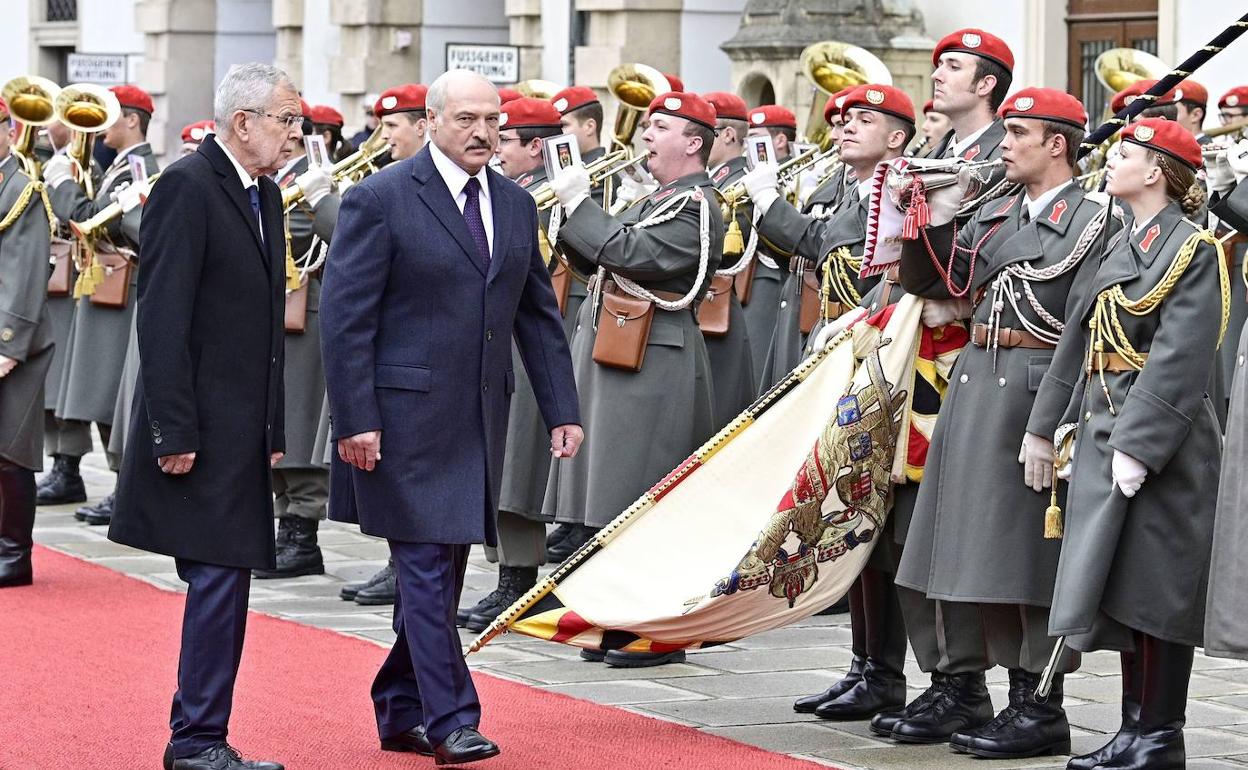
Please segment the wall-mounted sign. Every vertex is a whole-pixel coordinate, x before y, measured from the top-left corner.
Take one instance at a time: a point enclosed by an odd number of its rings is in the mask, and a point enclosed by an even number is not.
[[[519,79],[519,46],[505,45],[446,43],[445,70],[466,69],[479,73],[494,83],[503,84],[516,83]]]
[[[106,85],[117,85],[129,82],[128,54],[69,53],[67,59],[67,80],[72,83],[85,82]]]

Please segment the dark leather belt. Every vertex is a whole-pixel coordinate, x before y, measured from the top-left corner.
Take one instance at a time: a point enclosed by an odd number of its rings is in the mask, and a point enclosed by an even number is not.
[[[1112,352],[1106,352],[1099,354],[1091,353],[1087,369],[1089,373],[1096,372],[1129,372],[1138,370],[1119,354]],[[1140,353],[1141,357],[1147,361],[1148,353]]]
[[[1055,349],[1055,345],[1040,339],[1025,330],[1006,328],[997,329],[996,341],[997,347],[1004,348]],[[979,347],[986,347],[989,340],[989,329],[986,324],[972,324],[971,333],[971,343]]]

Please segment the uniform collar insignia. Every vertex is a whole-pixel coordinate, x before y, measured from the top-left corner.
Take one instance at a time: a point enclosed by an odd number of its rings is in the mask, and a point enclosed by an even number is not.
[[[1017,197],[1009,197],[1004,202],[997,210],[993,212],[993,216],[1004,214],[1010,210],[1016,201]]]
[[[966,160],[973,160],[980,154],[980,145],[976,144],[967,150],[962,154],[962,158]]]
[[[296,174],[292,171],[285,176],[281,179],[279,183],[279,187],[285,188],[296,178]]]
[[[517,184],[522,187],[527,187],[533,180],[533,174],[529,173],[530,174],[526,174],[517,180]]]
[[[651,199],[651,203],[657,203],[671,196],[676,191],[674,187],[656,192]]]
[[[1062,217],[1069,207],[1065,199],[1059,198],[1053,205],[1047,218],[1053,225],[1060,225]]]
[[[1139,244],[1141,248],[1146,254],[1155,240],[1159,236],[1161,231],[1160,224],[1155,223],[1149,227]]]
[[[717,171],[713,180],[712,181],[717,184],[727,177],[731,170],[727,164],[725,164]]]

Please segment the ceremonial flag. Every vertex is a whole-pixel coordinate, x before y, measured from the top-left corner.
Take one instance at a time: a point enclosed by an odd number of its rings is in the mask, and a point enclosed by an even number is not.
[[[816,613],[840,599],[866,563],[890,509],[892,480],[905,478],[910,440],[909,416],[922,341],[932,334],[920,325],[921,300],[907,295],[897,304],[857,324],[791,374],[651,490],[499,618],[470,647],[470,653],[504,630],[587,648],[658,652],[713,646],[778,627]]]

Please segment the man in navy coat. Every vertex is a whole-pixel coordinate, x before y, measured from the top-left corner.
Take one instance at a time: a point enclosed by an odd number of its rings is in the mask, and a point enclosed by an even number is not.
[[[495,757],[499,748],[477,732],[481,709],[464,660],[454,620],[470,544],[493,543],[510,398],[515,386],[510,343],[514,336],[550,435],[553,457],[573,457],[583,439],[569,350],[549,276],[538,249],[536,208],[530,195],[486,166],[498,141],[499,98],[493,84],[473,73],[453,70],[434,81],[426,98],[433,141],[418,154],[363,181],[344,198],[325,273],[321,315],[322,341],[333,439],[339,449],[331,468],[330,518],[359,524],[363,532],[388,539],[398,578],[393,624],[398,638],[371,687],[382,749],[435,755],[438,765]]]

